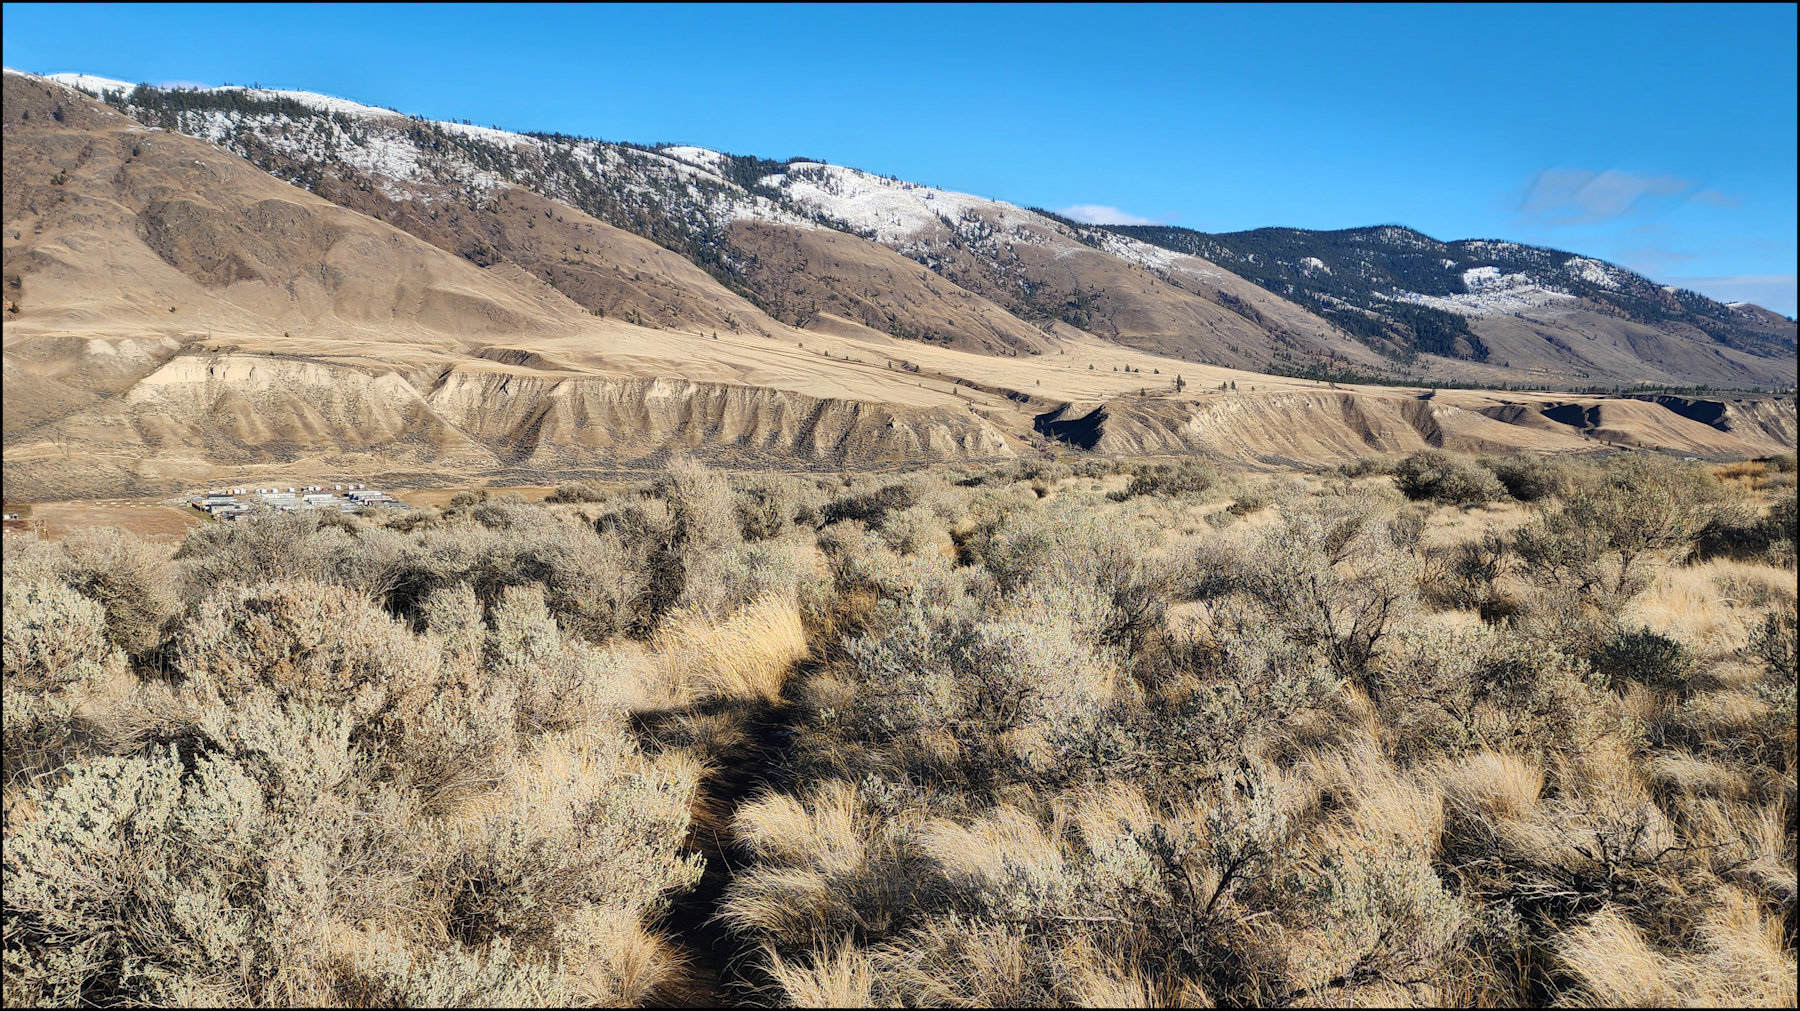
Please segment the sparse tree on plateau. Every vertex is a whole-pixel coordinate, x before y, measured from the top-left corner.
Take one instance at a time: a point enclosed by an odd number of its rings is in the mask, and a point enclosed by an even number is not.
[[[1184,390],[1186,385],[1184,378],[1178,374],[1175,380],[1175,389],[1178,393]]]

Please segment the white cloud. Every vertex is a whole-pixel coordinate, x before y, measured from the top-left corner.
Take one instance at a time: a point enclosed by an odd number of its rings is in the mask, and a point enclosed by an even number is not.
[[[1058,208],[1057,213],[1076,221],[1092,224],[1143,225],[1158,224],[1159,222],[1126,212],[1115,206],[1087,204]]]
[[[1741,275],[1717,277],[1677,276],[1663,278],[1664,283],[1696,291],[1721,302],[1750,302],[1790,317],[1796,315],[1797,283],[1796,274],[1774,274],[1770,275]]]
[[[1692,181],[1666,174],[1650,175],[1614,169],[1597,172],[1587,169],[1554,168],[1541,172],[1532,180],[1516,209],[1522,216],[1545,225],[1585,225],[1606,222],[1651,209],[1655,204],[1690,193],[1694,185]],[[1707,202],[1724,196],[1708,189]]]

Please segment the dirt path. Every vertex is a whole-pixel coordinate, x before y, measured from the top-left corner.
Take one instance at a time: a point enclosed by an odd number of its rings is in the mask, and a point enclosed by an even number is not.
[[[674,901],[662,927],[687,961],[685,976],[669,988],[659,1006],[680,1007],[718,1007],[745,1004],[757,984],[746,977],[748,949],[715,917],[734,872],[748,859],[733,841],[729,827],[740,805],[774,783],[782,771],[791,736],[793,706],[741,706],[732,715],[741,721],[742,737],[712,757],[713,771],[704,779],[697,794],[685,850],[702,855],[706,868],[697,886]]]

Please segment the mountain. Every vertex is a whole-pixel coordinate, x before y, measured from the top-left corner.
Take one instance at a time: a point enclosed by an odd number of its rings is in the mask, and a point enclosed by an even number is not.
[[[565,220],[558,241],[581,242],[586,268],[621,283],[635,301],[625,318],[599,316],[512,261],[480,265],[377,219],[285,183],[206,141],[151,128],[52,82],[8,72],[5,79],[6,474],[10,494],[57,497],[121,488],[181,487],[180,478],[217,471],[468,473],[626,463],[711,439],[749,463],[769,458],[840,464],[1007,454],[1006,438],[949,390],[869,380],[870,361],[822,363],[823,350],[782,354],[797,332],[769,318],[670,250],[555,207]],[[736,323],[740,339],[729,350],[698,329],[710,322]],[[535,204],[491,214],[531,234]],[[659,309],[694,327],[679,333],[653,330],[648,314]]]
[[[1085,226],[1044,212],[804,159],[777,162],[680,145],[657,148],[427,121],[316,94],[230,87],[171,91],[89,78],[69,79],[144,123],[209,140],[284,178],[480,263],[507,261],[532,271],[588,309],[669,323],[733,326],[743,312],[668,304],[674,288],[587,270],[569,215],[536,216],[546,199],[586,215],[574,229],[594,240],[594,224],[610,225],[680,254],[768,316],[800,328],[875,333],[994,354],[1041,354],[1046,335],[1070,328],[1154,354],[1230,367],[1295,374],[1339,373],[1499,384],[1781,386],[1794,372],[1794,323],[1754,307],[1726,307],[1689,292],[1673,292],[1601,261],[1504,242],[1443,243],[1398,227],[1327,233],[1280,229],[1212,236],[1180,229]]]
[[[758,189],[823,222],[889,248],[1018,317],[1041,325],[1068,325],[1108,340],[1152,353],[1262,370],[1281,363],[1351,362],[1377,368],[1379,360],[1318,317],[1195,256],[1175,256],[1148,244],[1109,236],[1099,240],[1041,212],[814,162],[795,162],[761,179]]]
[[[639,291],[614,292],[610,299],[559,277],[579,252],[540,233],[515,242],[495,217],[533,193],[678,252],[775,318],[797,327],[855,328],[998,355],[1040,354],[1057,327],[1074,328],[1159,354],[1246,368],[1347,363],[1377,370],[1382,360],[1325,321],[1211,264],[1123,239],[1084,243],[1059,222],[1021,208],[803,160],[772,162],[677,145],[656,150],[551,134],[520,134],[456,123],[435,123],[309,93],[230,88],[172,91],[71,78],[146,124],[208,140],[324,197],[380,218],[481,264],[504,258],[542,276],[591,309],[694,322],[679,312],[656,314]],[[553,216],[533,228],[568,223]]]
[[[1723,385],[1761,385],[1793,380],[1796,322],[1748,303],[1722,304],[1691,291],[1660,285],[1618,266],[1563,251],[1494,240],[1443,241],[1397,226],[1328,231],[1275,228],[1216,234],[1164,226],[1107,226],[1107,230],[1181,253],[1202,256],[1270,290],[1286,295],[1387,354],[1431,353],[1519,369],[1560,370],[1580,378],[1606,378],[1631,369]]]
[[[160,91],[84,77],[66,82],[7,71],[4,108],[4,455],[7,495],[29,499],[175,491],[208,482],[370,477],[410,484],[498,480],[534,482],[655,465],[676,450],[743,467],[872,467],[1037,454],[1054,442],[1103,453],[1197,453],[1222,459],[1308,465],[1434,446],[1474,451],[1644,445],[1709,456],[1767,455],[1793,445],[1792,401],[1746,398],[1658,402],[1560,394],[1434,393],[1406,383],[1349,387],[1267,374],[1325,369],[1403,375],[1399,356],[1207,259],[1026,209],[802,160],[774,163],[685,147],[654,149],[421,120],[311,94],[233,89]],[[1517,377],[1496,365],[1418,354],[1426,365]]]

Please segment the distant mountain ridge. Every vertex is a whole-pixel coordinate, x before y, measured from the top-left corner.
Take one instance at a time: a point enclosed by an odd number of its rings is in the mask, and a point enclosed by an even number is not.
[[[1608,308],[1624,319],[1655,326],[1688,326],[1729,347],[1762,356],[1795,352],[1794,321],[1748,303],[1723,304],[1692,291],[1657,283],[1617,265],[1559,250],[1499,240],[1440,241],[1402,226],[1380,226],[1330,231],[1276,228],[1212,234],[1171,226],[1106,226],[1107,230],[1177,251],[1202,256],[1278,293],[1286,294],[1371,342],[1386,341],[1434,353],[1482,357],[1487,353],[1469,327],[1469,319],[1556,304],[1559,299],[1580,299]]]
[[[141,122],[210,141],[328,199],[382,218],[481,264],[505,257],[551,280],[569,255],[540,263],[523,244],[497,249],[491,223],[448,232],[445,219],[458,204],[480,219],[510,190],[526,189],[681,253],[778,320],[801,327],[820,323],[820,314],[887,335],[1008,355],[1042,353],[1046,334],[1060,323],[1146,350],[1248,369],[1338,363],[1379,370],[1380,359],[1322,320],[1216,267],[1116,236],[1105,253],[1067,235],[1064,226],[1022,208],[799,159],[775,162],[682,146],[647,148],[551,134],[519,134],[456,123],[432,122],[308,93],[229,88],[172,91],[84,77],[64,82],[98,96]],[[568,292],[588,308],[644,312],[643,305],[603,307]]]
[[[593,226],[609,225],[679,254],[762,315],[790,326],[911,340],[999,355],[1042,354],[1057,334],[1082,333],[1156,355],[1272,373],[1362,375],[1389,381],[1454,381],[1501,385],[1786,387],[1794,380],[1794,322],[1751,306],[1725,306],[1590,258],[1503,241],[1444,242],[1394,226],[1331,232],[1276,228],[1216,235],[1165,226],[1089,226],[1046,212],[805,159],[769,160],[679,144],[654,147],[431,121],[313,93],[235,87],[172,91],[78,74],[51,78],[101,98],[142,123],[209,141],[337,204],[379,218],[481,266],[514,262],[590,311],[644,323],[754,329],[762,325],[677,281],[592,262]]]
[[[1636,447],[1735,460],[1792,450],[1793,399],[1757,396],[1624,398],[1581,394],[1583,370],[1680,387],[1712,379],[1791,384],[1794,365],[1578,308],[1470,319],[1490,359],[1518,356],[1521,367],[1378,350],[1301,304],[1205,259],[1017,206],[809,161],[768,162],[683,146],[653,149],[420,120],[320,96],[236,89],[167,93],[83,79],[80,87],[8,70],[4,80],[4,479],[9,495],[38,499],[176,491],[209,484],[368,478],[405,485],[481,478],[531,484],[651,467],[680,451],[736,467],[860,468],[1075,452],[1199,455],[1230,461],[1330,465],[1373,453],[1551,451]],[[1552,339],[1581,350],[1567,361],[1525,358]],[[1339,385],[1349,371],[1395,379]],[[1408,363],[1430,381],[1400,381]],[[1559,392],[1493,390],[1527,383]]]

